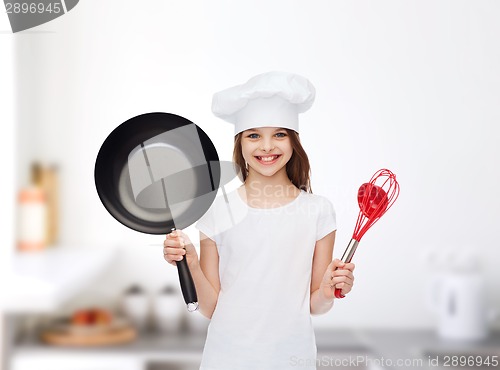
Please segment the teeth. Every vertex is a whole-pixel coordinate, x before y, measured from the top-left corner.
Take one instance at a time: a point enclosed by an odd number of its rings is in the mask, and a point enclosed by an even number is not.
[[[265,162],[269,162],[274,160],[278,157],[276,154],[275,156],[263,157],[258,157],[258,159]]]

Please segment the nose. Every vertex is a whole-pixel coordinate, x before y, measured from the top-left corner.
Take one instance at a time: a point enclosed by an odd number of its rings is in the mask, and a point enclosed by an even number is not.
[[[275,146],[272,137],[263,137],[261,144],[261,150],[265,152],[269,152],[273,150]]]

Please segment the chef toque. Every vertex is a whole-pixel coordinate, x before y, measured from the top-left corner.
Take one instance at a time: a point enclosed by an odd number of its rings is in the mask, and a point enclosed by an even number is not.
[[[254,76],[244,84],[235,86],[221,91],[214,94],[212,104],[212,112],[218,117],[235,125],[235,135],[247,129],[261,127],[281,127],[299,131],[298,114],[307,111],[313,104],[315,97],[315,88],[306,78],[292,73],[273,71]]]

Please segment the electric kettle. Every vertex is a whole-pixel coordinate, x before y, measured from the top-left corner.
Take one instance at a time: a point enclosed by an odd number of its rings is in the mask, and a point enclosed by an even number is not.
[[[479,272],[446,272],[441,275],[436,277],[430,291],[431,297],[431,305],[436,313],[438,321],[438,334],[441,338],[453,340],[476,341],[485,339],[488,335],[488,331],[490,324],[493,319],[493,312],[487,310],[485,299],[484,280],[482,276]]]

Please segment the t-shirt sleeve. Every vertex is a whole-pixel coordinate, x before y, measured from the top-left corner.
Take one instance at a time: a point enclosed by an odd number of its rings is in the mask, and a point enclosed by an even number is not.
[[[197,222],[195,225],[196,230],[197,229],[207,236],[211,239],[215,241],[215,237],[216,233],[215,228],[215,220],[213,208],[210,208]]]
[[[336,216],[334,208],[331,202],[327,198],[321,197],[321,201],[320,212],[318,217],[316,237],[316,241],[321,239],[336,229]]]

